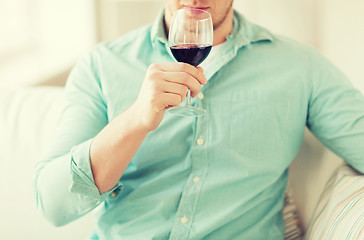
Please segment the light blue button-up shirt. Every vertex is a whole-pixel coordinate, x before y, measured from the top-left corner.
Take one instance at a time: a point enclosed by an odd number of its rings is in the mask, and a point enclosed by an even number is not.
[[[284,223],[281,213],[289,166],[299,150],[306,126],[327,146],[358,170],[364,172],[364,99],[361,93],[353,87],[344,75],[314,49],[268,31],[251,23],[235,11],[233,30],[205,73],[209,83],[202,87],[203,98],[193,98],[193,105],[207,109],[207,116],[198,118],[182,117],[167,112],[160,126],[147,136],[115,188],[101,196],[94,182],[89,160],[89,145],[96,134],[104,128],[106,124],[126,109],[136,100],[148,66],[153,63],[175,61],[168,49],[163,26],[163,11],[155,23],[132,32],[115,41],[101,44],[75,66],[67,82],[64,107],[52,146],[44,158],[37,166],[35,184],[37,203],[42,213],[56,225],[64,225],[87,213],[102,203],[97,214],[97,224],[93,239],[248,239],[284,239]]]

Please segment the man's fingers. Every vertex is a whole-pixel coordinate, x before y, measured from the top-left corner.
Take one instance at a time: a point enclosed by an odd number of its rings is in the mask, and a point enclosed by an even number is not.
[[[197,68],[189,64],[179,62],[179,63],[173,62],[175,63],[161,63],[153,64],[153,67],[155,67],[165,72],[185,72],[189,74],[193,77],[202,85],[206,84],[207,83],[207,79],[205,77],[203,73],[203,69],[201,67],[197,67]]]
[[[194,97],[197,95],[201,88],[201,86],[192,76],[187,73],[183,72],[164,72],[163,77],[164,80],[173,84],[179,84],[187,87],[191,92],[191,96]]]
[[[183,101],[187,94],[188,88],[187,86],[182,84],[171,82],[165,81],[164,86],[163,85],[162,90],[166,93],[172,93],[180,95],[181,99],[181,101]]]
[[[162,107],[163,109],[167,109],[171,107],[178,106],[181,104],[182,100],[180,95],[179,94],[171,93],[164,93],[161,97],[161,101]]]

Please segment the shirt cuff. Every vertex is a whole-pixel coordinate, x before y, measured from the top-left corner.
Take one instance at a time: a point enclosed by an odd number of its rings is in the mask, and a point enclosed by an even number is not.
[[[111,196],[116,192],[119,193],[122,187],[122,183],[117,183],[116,186],[107,192],[100,194],[94,180],[91,168],[90,159],[90,146],[93,139],[91,139],[77,146],[72,148],[71,153],[71,164],[70,168],[71,170],[72,182],[69,188],[70,192],[81,194],[94,199],[100,202]]]

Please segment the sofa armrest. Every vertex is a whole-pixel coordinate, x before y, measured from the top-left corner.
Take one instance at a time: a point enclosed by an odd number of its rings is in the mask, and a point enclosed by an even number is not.
[[[61,228],[56,228],[50,225],[40,214],[37,210],[33,190],[33,174],[35,165],[48,145],[51,139],[61,111],[63,99],[63,87],[29,87],[21,89],[0,89],[0,178],[1,204],[0,209],[1,237],[4,239],[36,239],[40,240],[53,239],[85,239],[90,233],[92,229],[92,216],[89,215],[76,222]]]
[[[364,229],[364,174],[361,174],[345,164],[339,168],[332,176],[325,186],[324,190],[321,195],[313,215],[306,234],[306,240],[337,239],[345,239],[352,240],[363,239]]]

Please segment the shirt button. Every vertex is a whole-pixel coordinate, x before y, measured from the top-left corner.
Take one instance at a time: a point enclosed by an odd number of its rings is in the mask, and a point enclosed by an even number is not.
[[[203,145],[204,143],[204,141],[202,137],[199,137],[197,141],[198,146],[199,145]]]
[[[118,195],[114,192],[112,192],[110,196],[112,197],[110,198],[114,198]]]
[[[204,97],[203,93],[201,92],[199,92],[197,96],[201,101]]]
[[[198,177],[194,177],[193,180],[194,183],[198,183],[200,180]]]
[[[181,223],[186,224],[188,221],[187,217],[185,216],[181,218]]]
[[[113,200],[115,198],[119,195],[120,191],[120,188],[116,188],[110,195],[110,196]]]

